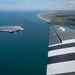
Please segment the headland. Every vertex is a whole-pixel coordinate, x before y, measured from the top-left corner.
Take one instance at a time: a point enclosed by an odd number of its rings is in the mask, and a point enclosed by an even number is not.
[[[65,24],[71,25],[75,25],[75,12],[52,12],[54,13],[50,13],[38,14],[39,17],[46,21],[48,22],[46,23],[53,24],[57,24],[64,25],[62,24],[66,25]]]

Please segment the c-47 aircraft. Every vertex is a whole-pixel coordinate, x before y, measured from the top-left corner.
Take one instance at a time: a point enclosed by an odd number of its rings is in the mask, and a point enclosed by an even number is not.
[[[20,32],[24,29],[20,26],[0,26],[0,32],[6,32],[13,33],[17,34],[17,32]]]

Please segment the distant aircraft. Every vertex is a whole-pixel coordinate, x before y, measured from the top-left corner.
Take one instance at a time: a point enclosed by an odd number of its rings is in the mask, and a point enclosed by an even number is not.
[[[20,26],[0,26],[0,32],[6,32],[13,33],[17,34],[17,32],[20,32],[24,29]]]

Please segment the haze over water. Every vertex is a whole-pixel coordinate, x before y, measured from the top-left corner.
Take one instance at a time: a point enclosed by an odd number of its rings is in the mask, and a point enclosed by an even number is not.
[[[47,59],[48,48],[49,36],[49,29],[50,29],[48,24],[44,21],[38,17],[37,18],[37,14],[44,12],[45,11],[0,11],[0,26],[20,26],[24,28],[24,30],[20,33],[16,34],[18,35],[8,33],[6,32],[0,32],[0,75],[46,75],[46,71]]]

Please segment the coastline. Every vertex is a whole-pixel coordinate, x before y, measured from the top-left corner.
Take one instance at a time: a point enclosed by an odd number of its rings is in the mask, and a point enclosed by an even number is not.
[[[42,17],[41,14],[38,14],[37,16],[46,21],[49,22],[49,20]]]
[[[38,18],[39,17],[44,20],[48,23],[51,24],[55,24],[53,25],[57,24],[58,26],[58,24],[63,25],[67,25],[65,24],[71,25],[75,25],[75,13],[70,13],[66,12],[68,13],[63,12],[65,13],[61,13],[57,12],[59,13],[44,13],[38,14]]]

